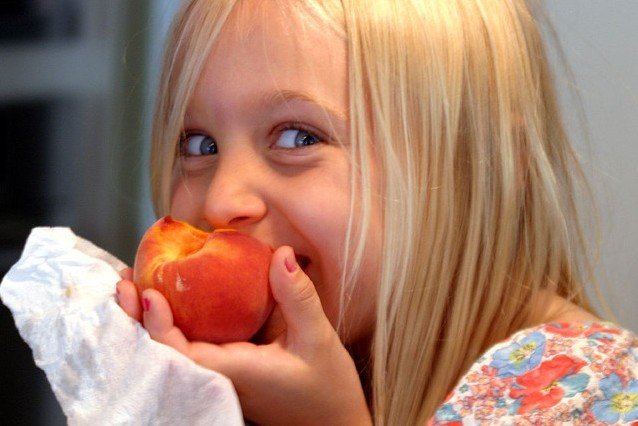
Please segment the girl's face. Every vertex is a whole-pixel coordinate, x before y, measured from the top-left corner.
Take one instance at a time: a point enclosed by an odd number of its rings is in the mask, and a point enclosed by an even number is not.
[[[227,22],[209,57],[187,110],[184,126],[185,136],[181,142],[181,157],[172,192],[171,215],[203,229],[233,228],[253,236],[275,247],[289,245],[295,250],[299,263],[315,284],[328,318],[336,325],[344,246],[350,205],[350,175],[348,145],[348,95],[345,41],[328,30],[321,31],[296,14],[280,9],[275,2],[260,2],[258,7],[238,6]],[[372,265],[376,265],[377,242],[370,243],[357,288],[358,295],[344,317],[351,341],[369,337],[373,327],[376,280]],[[379,229],[373,218],[373,229]]]

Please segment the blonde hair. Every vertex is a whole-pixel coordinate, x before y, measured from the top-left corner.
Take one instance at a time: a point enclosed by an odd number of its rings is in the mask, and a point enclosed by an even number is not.
[[[537,22],[525,0],[343,0],[339,2],[303,2],[314,18],[344,28],[347,42],[353,191],[360,200],[362,225],[355,228],[351,218],[347,252],[350,275],[344,275],[342,299],[349,299],[363,255],[375,196],[382,197],[383,241],[377,304],[377,318],[371,352],[370,402],[376,424],[422,424],[429,418],[459,378],[487,347],[538,320],[529,307],[538,305],[542,288],[549,288],[581,307],[589,308],[581,283],[594,279],[576,203],[576,186],[586,181],[562,124],[546,55]],[[157,214],[167,214],[176,147],[185,109],[212,44],[234,6],[232,1],[194,0],[186,3],[177,17],[167,49],[155,119],[152,154],[153,195]],[[373,186],[370,174],[374,164],[381,186]]]

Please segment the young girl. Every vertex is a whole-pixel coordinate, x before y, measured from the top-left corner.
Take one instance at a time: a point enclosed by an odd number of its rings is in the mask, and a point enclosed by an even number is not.
[[[637,343],[631,332],[599,321],[590,311],[582,285],[591,275],[574,194],[581,172],[562,125],[538,26],[524,0],[330,0],[251,1],[187,0],[176,18],[167,49],[155,121],[152,154],[153,195],[158,216],[168,214],[204,229],[235,228],[275,246],[269,280],[278,307],[254,341],[219,345],[187,341],[174,325],[167,301],[157,292],[145,290],[140,304],[128,271],[118,285],[119,303],[128,314],[142,322],[153,338],[185,354],[201,365],[227,375],[235,385],[246,419],[261,424],[380,424],[403,425],[456,422],[623,422],[638,419]]]

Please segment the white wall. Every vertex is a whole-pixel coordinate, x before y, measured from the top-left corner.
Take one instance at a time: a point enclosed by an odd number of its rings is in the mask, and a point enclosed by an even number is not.
[[[548,0],[545,4],[574,75],[572,80],[564,75],[557,74],[558,89],[565,94],[569,87],[576,89],[583,107],[588,128],[592,162],[587,165],[591,182],[596,190],[601,211],[603,245],[599,277],[604,295],[621,324],[638,332],[638,62],[638,0]],[[583,133],[573,111],[577,106],[568,98],[563,106],[573,135],[578,139]],[[587,147],[581,138],[575,141],[578,150],[587,158]]]

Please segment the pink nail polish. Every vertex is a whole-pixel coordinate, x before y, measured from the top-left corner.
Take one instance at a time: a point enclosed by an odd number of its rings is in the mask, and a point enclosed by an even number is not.
[[[294,255],[290,256],[286,256],[284,260],[284,262],[285,266],[289,273],[291,273],[295,272],[298,268],[298,262],[297,264],[295,257],[294,259]]]
[[[145,297],[144,297],[142,301],[143,303],[143,308],[145,312],[148,312],[150,309],[150,305],[151,303],[149,299]]]

